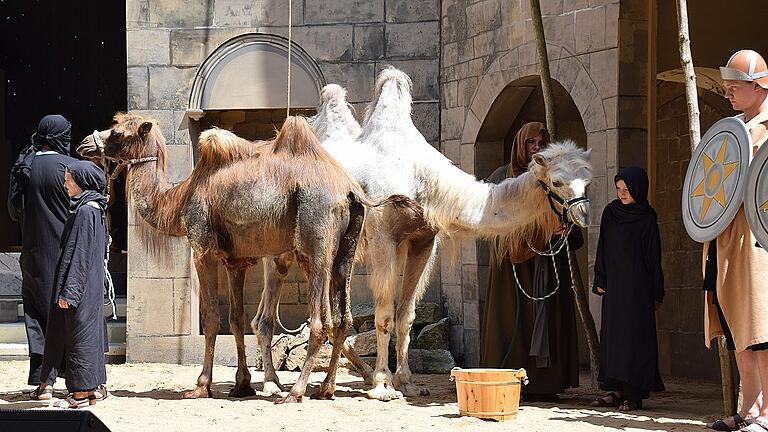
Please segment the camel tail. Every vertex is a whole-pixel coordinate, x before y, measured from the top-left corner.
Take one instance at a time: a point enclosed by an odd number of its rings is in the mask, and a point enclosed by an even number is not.
[[[256,154],[257,145],[239,137],[230,131],[213,127],[201,133],[199,138],[200,160],[196,166],[200,169],[214,170],[238,160],[252,156]]]
[[[391,195],[380,201],[373,201],[364,194],[356,193],[358,199],[367,207],[380,207],[386,205],[393,205],[399,208],[407,209],[413,212],[418,216],[423,217],[423,207],[416,201],[406,196],[398,194]]]

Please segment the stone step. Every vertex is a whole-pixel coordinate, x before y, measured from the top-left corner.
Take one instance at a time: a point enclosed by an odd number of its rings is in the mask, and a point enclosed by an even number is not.
[[[19,359],[26,359],[28,356],[28,347],[26,342],[24,343],[0,343],[0,361],[4,360]],[[109,343],[109,351],[106,355],[110,361],[109,362],[119,361],[122,356],[124,362],[125,352],[125,343],[121,342]]]
[[[115,301],[116,311],[118,318],[125,318],[127,313],[127,303],[126,298],[116,298]],[[20,298],[12,299],[4,298],[6,299],[0,299],[0,309],[4,305],[15,302],[17,305],[17,317],[22,320],[24,315],[23,309],[23,305]],[[112,310],[111,306],[107,305],[104,307],[105,316],[111,317]]]
[[[26,347],[27,342],[26,333],[24,322],[20,321],[15,323],[0,323],[0,344],[22,344]],[[110,319],[107,323],[109,339],[110,343],[124,343],[126,335],[126,322],[123,320],[114,321]]]

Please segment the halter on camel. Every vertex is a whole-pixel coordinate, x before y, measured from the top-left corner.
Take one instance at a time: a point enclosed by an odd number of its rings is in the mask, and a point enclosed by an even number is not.
[[[138,159],[115,159],[105,154],[104,149],[104,143],[99,135],[99,131],[94,130],[92,137],[99,152],[101,165],[107,178],[106,193],[108,201],[111,193],[111,184],[126,166],[159,160],[157,156],[137,158]],[[109,251],[112,241],[108,227],[107,234],[107,242],[104,263],[105,274],[109,303],[112,308],[112,318],[117,320],[115,298],[115,291],[113,281],[110,273],[108,269]],[[109,161],[115,162],[117,165],[111,175],[109,172]]]

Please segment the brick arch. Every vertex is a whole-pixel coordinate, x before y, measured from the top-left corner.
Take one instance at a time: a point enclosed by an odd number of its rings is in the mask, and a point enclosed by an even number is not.
[[[531,42],[514,49],[499,57],[488,68],[471,99],[465,118],[462,134],[461,143],[474,143],[483,121],[497,97],[506,86],[519,79],[531,75],[538,75],[537,62],[525,61],[525,57],[530,58],[531,49],[535,57],[535,43]],[[589,73],[581,62],[564,47],[553,44],[547,44],[550,60],[551,77],[560,83],[570,94],[579,111],[587,133],[605,130],[607,125],[606,114],[598,88]]]

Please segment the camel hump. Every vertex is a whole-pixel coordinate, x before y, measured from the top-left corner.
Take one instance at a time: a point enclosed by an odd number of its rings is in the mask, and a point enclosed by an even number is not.
[[[200,134],[199,141],[200,159],[197,165],[203,168],[215,168],[227,165],[235,161],[240,160],[255,155],[257,150],[257,145],[239,137],[230,131],[213,127],[205,131]]]
[[[320,159],[326,159],[330,157],[324,149],[307,120],[302,116],[288,116],[278,133],[275,140],[273,149],[274,153],[288,153],[294,156],[309,156]]]
[[[382,70],[377,79],[375,90],[375,94],[378,96],[381,92],[384,86],[388,83],[395,83],[401,95],[405,94],[410,95],[412,87],[412,82],[409,76],[402,71],[392,66],[389,66]]]
[[[342,101],[346,100],[346,90],[337,84],[327,84],[321,91],[321,103],[325,103],[334,100],[338,101]]]

